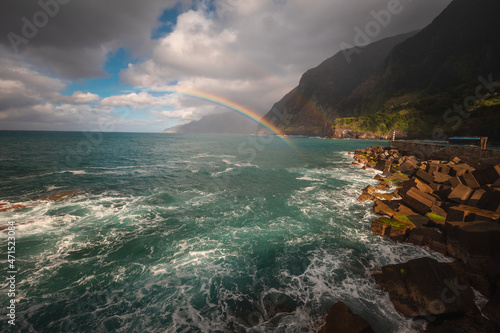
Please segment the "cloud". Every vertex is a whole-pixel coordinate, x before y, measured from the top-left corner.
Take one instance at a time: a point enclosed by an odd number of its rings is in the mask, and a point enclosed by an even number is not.
[[[76,129],[95,125],[98,117],[104,117],[123,130],[134,128],[147,131],[145,126],[168,127],[174,118],[181,122],[199,118],[204,115],[226,111],[221,106],[182,94],[166,92],[173,89],[213,94],[235,102],[262,114],[298,83],[301,74],[338,52],[342,42],[353,44],[356,26],[362,29],[373,19],[371,12],[386,9],[389,2],[398,0],[196,0],[152,0],[145,2],[130,0],[98,0],[72,1],[52,0],[28,1],[5,0],[0,3],[0,116],[2,128],[37,129]],[[76,91],[69,97],[61,93],[74,82],[87,78],[104,77],[108,75],[103,68],[109,54],[120,48],[126,49],[135,60],[120,72],[121,83],[133,85],[132,92],[121,92],[100,100],[99,91]],[[452,0],[399,0],[403,9],[372,41],[424,27],[449,4]],[[162,24],[158,19],[166,9],[173,7],[181,2],[181,13],[171,24],[170,31],[156,41],[151,38],[152,32]],[[23,33],[23,26],[28,21],[33,23],[39,12],[43,14],[41,4],[59,4],[55,15],[47,15],[47,22],[28,38]],[[152,120],[144,120],[121,116],[116,109],[127,108],[150,116]],[[26,39],[27,43],[21,43],[17,54],[8,37],[11,32]]]
[[[387,9],[389,0],[361,0],[356,2],[344,0],[291,1],[241,0],[215,0],[215,7],[199,6],[180,15],[172,32],[163,38],[155,45],[150,59],[131,65],[120,73],[122,81],[144,89],[166,89],[170,86],[211,93],[244,105],[263,115],[287,92],[297,85],[301,74],[320,63],[340,50],[342,42],[352,44],[356,34],[355,28],[364,29],[366,24],[374,19],[371,12]],[[372,41],[425,27],[451,0],[436,1],[426,0],[415,2],[400,0],[401,13],[392,17],[390,23]]]
[[[58,94],[54,94],[54,95],[51,99],[52,102],[57,104],[61,103],[72,104],[76,105],[79,104],[87,104],[95,102],[100,99],[100,96],[89,92],[85,93],[81,91],[74,91],[72,95],[73,96],[65,96]]]
[[[28,41],[19,45],[20,55],[28,59],[35,64],[62,78],[77,79],[107,75],[103,70],[103,64],[108,53],[120,47],[126,48],[132,51],[134,56],[144,56],[154,43],[151,39],[152,30],[160,25],[158,20],[164,9],[170,8],[180,2],[187,6],[191,4],[190,0],[181,1],[169,0],[148,0],[147,3],[133,0],[87,0],[83,1],[71,0],[49,0],[27,1],[5,0],[0,5],[0,43],[9,48],[12,53],[14,49],[8,37],[10,32]],[[27,21],[32,24],[34,29],[25,28],[24,32],[32,32],[28,35],[22,33]],[[43,17],[47,18],[46,23],[37,26],[36,22],[44,23]]]

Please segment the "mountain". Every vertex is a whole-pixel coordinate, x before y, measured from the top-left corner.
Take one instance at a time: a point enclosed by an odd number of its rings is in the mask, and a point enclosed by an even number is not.
[[[316,67],[308,71],[301,77],[300,84],[273,106],[271,110],[264,118],[280,128],[288,135],[304,135],[321,136],[329,134],[332,120],[338,117],[349,115],[349,112],[338,112],[338,104],[362,82],[371,75],[381,66],[393,47],[417,33],[411,32],[382,40],[361,48],[355,48],[339,52]],[[259,128],[259,133],[265,133],[264,128]]]
[[[293,103],[298,93],[291,92],[265,116],[277,124],[288,134],[296,134],[302,129],[305,135],[318,134],[340,137],[389,138],[395,129],[398,137],[415,138],[443,138],[447,135],[481,135],[500,139],[497,126],[500,120],[500,98],[496,92],[500,85],[494,81],[500,81],[500,41],[498,37],[500,22],[497,17],[500,10],[500,0],[455,0],[426,28],[391,45],[385,45],[389,49],[382,60],[367,56],[372,48],[382,48],[386,40],[369,45],[353,57],[351,64],[341,61],[343,54],[339,53],[318,67],[306,73],[296,90],[304,100],[301,104]],[[288,113],[290,117],[282,121],[273,114]],[[342,88],[335,84],[341,77],[347,82]],[[306,79],[311,73],[315,73],[316,83]],[[352,77],[350,81],[339,73]],[[362,66],[365,71],[355,71]],[[325,74],[320,76],[322,66]],[[323,121],[318,121],[321,112]]]
[[[176,133],[199,134],[251,134],[255,133],[257,126],[255,122],[235,112],[228,112],[228,113],[209,115],[204,117],[197,121],[193,121],[187,124],[176,126],[165,130],[164,133]]]

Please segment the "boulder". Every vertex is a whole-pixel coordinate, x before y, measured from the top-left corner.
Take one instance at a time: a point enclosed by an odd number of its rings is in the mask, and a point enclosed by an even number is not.
[[[429,225],[444,230],[444,225],[446,221],[447,216],[447,212],[443,209],[437,205],[433,205],[430,210],[426,215],[429,219]]]
[[[386,190],[390,189],[391,186],[389,182],[385,181],[381,181],[377,187],[375,187],[379,190]]]
[[[388,292],[391,300],[397,310],[403,315],[409,317],[417,317],[436,318],[448,315],[462,315],[466,313],[477,313],[477,308],[474,302],[474,296],[472,290],[464,277],[458,273],[450,263],[440,263],[430,258],[420,258],[406,263],[386,266],[382,267],[382,272],[373,274],[374,278],[381,288]]]
[[[393,219],[383,217],[373,221],[371,227],[371,232],[372,232],[381,236],[385,236],[398,241],[403,241],[407,238],[408,232],[416,227],[412,222],[404,222]]]
[[[477,189],[479,190],[475,190],[472,195],[467,202],[467,205],[475,207],[478,207],[479,202],[482,197],[486,192],[486,191],[482,189]]]
[[[450,175],[455,177],[459,177],[464,175],[466,173],[475,171],[475,169],[467,164],[465,163],[459,163],[461,164],[457,164],[450,166],[451,170],[450,171]]]
[[[373,193],[373,197],[374,197],[381,200],[390,200],[394,199],[394,194],[392,193]]]
[[[0,209],[0,212],[10,211],[11,210],[16,210],[25,208],[27,207],[23,205],[13,204],[15,205],[11,205],[11,206]]]
[[[426,172],[421,169],[420,169],[416,172],[415,176],[423,181],[428,184],[432,183],[434,180],[434,176]]]
[[[452,188],[454,188],[459,185],[462,184],[462,183],[459,177],[454,177],[449,179],[449,183],[451,184]]]
[[[454,222],[468,222],[491,221],[496,221],[500,220],[500,214],[490,211],[470,206],[464,205],[457,205],[459,206],[450,207],[448,211],[447,221]]]
[[[460,177],[460,178],[463,184],[464,184],[473,189],[479,188],[480,186],[480,185],[472,173],[467,173]]]
[[[378,199],[375,200],[374,208],[374,212],[375,214],[386,215],[391,216],[391,217],[395,215],[394,209],[388,206],[385,202]]]
[[[415,187],[421,191],[427,193],[432,193],[433,191],[431,187],[417,178],[411,178],[410,180],[404,181],[402,185],[402,189],[401,193],[405,193],[413,187]]]
[[[411,188],[403,197],[402,201],[408,205],[408,206],[421,214],[426,214],[437,200],[421,191],[416,188]]]
[[[362,202],[366,201],[370,201],[374,199],[374,196],[368,193],[362,193],[358,199],[356,200]]]
[[[499,213],[500,213],[500,190],[498,190],[493,189],[487,191],[482,195],[477,204],[478,207],[487,210],[493,211]]]
[[[349,307],[342,302],[338,302],[328,309],[324,319],[324,324],[317,333],[374,333],[374,331],[367,321],[359,315],[353,313]]]
[[[407,160],[402,163],[401,165],[401,162],[399,168],[398,166],[398,171],[402,172],[402,173],[411,175],[415,173],[418,168],[418,167],[416,164],[409,160]]]
[[[76,190],[72,190],[70,191],[61,192],[53,194],[52,194],[42,197],[36,200],[45,201],[58,201],[72,197],[79,193],[81,191]]]
[[[414,245],[427,247],[434,251],[445,255],[447,254],[446,245],[446,241],[443,235],[436,230],[424,227],[415,228],[410,231],[407,242],[414,244]]]
[[[494,166],[485,170],[485,173],[488,179],[487,185],[488,184],[492,184],[499,180],[500,178],[500,164],[495,166]]]
[[[452,190],[448,197],[448,200],[451,201],[458,203],[464,203],[468,200],[471,195],[473,191],[471,188],[465,185],[461,184],[459,184]]]
[[[447,250],[450,255],[461,260],[468,266],[474,269],[482,271],[491,279],[498,279],[500,276],[500,224],[495,222],[447,222],[445,225],[445,233],[447,240]]]
[[[438,172],[434,173],[434,182],[443,184],[445,183],[449,184],[449,180],[454,177],[452,177],[447,174],[441,173],[442,172]]]

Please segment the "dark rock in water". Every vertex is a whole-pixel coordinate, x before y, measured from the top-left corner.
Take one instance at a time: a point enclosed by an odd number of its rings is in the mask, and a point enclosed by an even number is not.
[[[296,309],[296,305],[293,299],[289,296],[285,294],[279,293],[273,293],[266,295],[263,299],[263,303],[266,313],[266,318],[270,319],[280,313],[293,313]]]
[[[374,332],[374,331],[369,324],[365,319],[358,315],[353,313],[349,307],[345,304],[343,302],[339,301],[328,310],[325,316],[325,323],[317,333],[370,333]]]
[[[477,313],[477,308],[474,302],[473,292],[468,283],[462,275],[454,269],[453,265],[449,263],[440,263],[430,258],[421,258],[401,264],[384,266],[381,273],[377,273],[373,275],[377,283],[388,292],[391,300],[398,311],[408,317],[423,317],[430,320],[449,315],[462,315],[468,313]]]
[[[0,212],[4,212],[5,211],[21,209],[26,208],[26,206],[15,204],[16,205],[12,205],[8,207],[0,209]]]
[[[81,191],[75,190],[70,190],[72,191],[67,191],[53,194],[42,197],[36,200],[53,201],[58,201],[72,197],[79,193]]]

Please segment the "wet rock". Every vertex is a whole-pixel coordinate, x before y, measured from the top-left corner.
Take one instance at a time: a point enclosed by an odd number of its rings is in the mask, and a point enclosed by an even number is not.
[[[388,237],[395,240],[400,241],[404,241],[407,237],[409,231],[417,227],[413,223],[408,221],[406,222],[389,218],[382,217],[373,221],[371,227],[371,232],[383,236]]]
[[[474,303],[474,299],[472,290],[465,279],[448,263],[440,263],[430,258],[421,258],[401,264],[384,266],[381,273],[374,274],[374,278],[381,288],[388,292],[391,300],[397,310],[406,317],[431,317],[435,318],[448,315],[460,315],[477,312],[477,308]]]
[[[324,318],[325,323],[317,333],[374,333],[374,331],[366,320],[360,316],[353,313],[347,305],[342,302],[338,302],[330,308]]]
[[[410,231],[407,242],[411,243],[418,246],[427,247],[433,251],[446,255],[447,254],[445,237],[437,231],[429,228],[423,227],[419,227],[421,228],[416,228]]]
[[[370,201],[375,199],[374,196],[368,193],[362,193],[358,199],[356,200],[362,202],[366,201]]]
[[[15,205],[11,205],[11,206],[0,209],[0,212],[10,211],[11,210],[16,210],[25,208],[27,207],[23,205],[13,204]]]
[[[36,200],[45,201],[58,201],[72,197],[79,193],[81,191],[76,190],[72,190],[70,191],[61,192],[53,194],[52,194],[42,197]]]
[[[373,210],[375,214],[393,216],[395,215],[394,209],[386,204],[387,203],[376,198],[374,206],[374,210]]]

